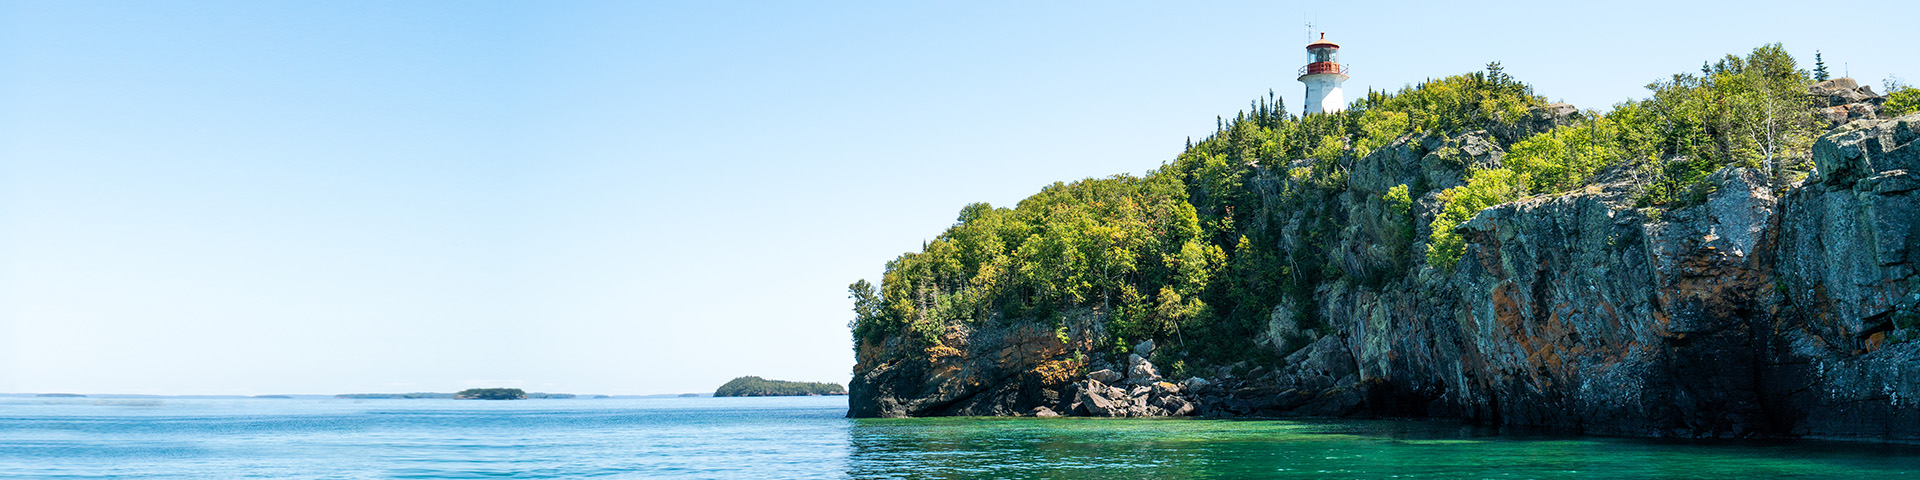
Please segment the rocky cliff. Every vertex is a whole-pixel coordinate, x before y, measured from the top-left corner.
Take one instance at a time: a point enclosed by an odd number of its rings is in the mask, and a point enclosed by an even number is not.
[[[862,344],[851,392],[851,416],[994,415],[1361,415],[1451,417],[1492,425],[1538,427],[1592,434],[1686,437],[1809,436],[1920,440],[1920,295],[1915,273],[1919,242],[1920,115],[1885,120],[1866,116],[1821,135],[1812,150],[1815,172],[1799,184],[1777,187],[1757,168],[1724,168],[1710,175],[1697,202],[1659,210],[1635,207],[1636,182],[1627,171],[1604,172],[1581,190],[1496,205],[1456,228],[1467,247],[1456,268],[1392,268],[1400,254],[1381,248],[1401,233],[1379,221],[1383,195],[1396,185],[1421,184],[1437,187],[1412,203],[1416,239],[1439,213],[1438,190],[1461,183],[1469,165],[1498,165],[1508,141],[1482,131],[1450,138],[1409,135],[1356,161],[1336,206],[1318,211],[1277,212],[1263,221],[1285,230],[1321,214],[1346,219],[1324,255],[1354,275],[1318,286],[1307,301],[1275,305],[1257,342],[1275,353],[1275,360],[1192,366],[1176,379],[1157,369],[1152,341],[1126,354],[1094,354],[1108,313],[1096,307],[1072,311],[1059,329],[1031,322],[988,328],[953,326],[930,348],[899,337]],[[1259,167],[1244,187],[1272,199],[1292,181],[1281,168]]]

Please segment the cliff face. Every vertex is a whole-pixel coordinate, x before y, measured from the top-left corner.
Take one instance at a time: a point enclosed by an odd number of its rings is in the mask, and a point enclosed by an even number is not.
[[[1058,405],[1066,394],[1063,387],[1079,376],[1081,364],[1068,356],[1069,348],[1049,329],[1031,323],[990,329],[954,328],[943,337],[937,346],[921,349],[905,338],[889,338],[884,345],[865,346],[858,354],[857,372],[850,389],[850,417],[956,416],[1000,416],[1030,413],[1034,407]]]
[[[1497,424],[1537,426],[1601,434],[1717,436],[1769,430],[1755,382],[1765,339],[1755,336],[1769,309],[1770,238],[1777,204],[1757,172],[1730,168],[1708,179],[1716,188],[1703,205],[1665,212],[1656,220],[1629,206],[1623,184],[1604,185],[1571,195],[1527,200],[1490,208],[1460,227],[1469,243],[1466,256],[1451,277],[1430,282],[1427,292],[1445,292],[1456,308],[1418,308],[1430,317],[1394,322],[1384,330],[1349,336],[1392,339],[1382,346],[1357,344],[1364,371],[1390,384],[1411,386],[1412,399],[1432,398],[1429,414],[1456,415]],[[1411,304],[1433,303],[1416,293]],[[1354,308],[1380,309],[1363,301]]]
[[[1920,210],[1912,195],[1920,188],[1920,114],[1896,119],[1855,121],[1822,137],[1813,149],[1817,173],[1777,198],[1760,171],[1726,168],[1709,177],[1710,192],[1695,206],[1658,211],[1633,207],[1634,185],[1625,175],[1572,192],[1486,208],[1457,229],[1468,245],[1456,268],[1396,268],[1408,253],[1381,248],[1400,232],[1377,221],[1388,188],[1415,183],[1437,187],[1413,204],[1414,238],[1424,239],[1438,209],[1437,191],[1460,183],[1468,165],[1498,165],[1503,143],[1485,132],[1448,139],[1408,137],[1357,160],[1339,202],[1323,212],[1279,212],[1264,221],[1281,230],[1328,211],[1347,220],[1325,255],[1359,275],[1320,286],[1306,305],[1287,301],[1274,308],[1259,342],[1286,359],[1273,365],[1195,367],[1182,378],[1133,375],[1139,360],[1072,354],[1102,337],[1103,311],[1077,310],[1061,329],[1021,323],[981,330],[952,326],[937,346],[913,353],[915,343],[896,338],[862,347],[852,390],[852,416],[1071,414],[1366,415],[1456,417],[1493,425],[1532,426],[1596,434],[1696,437],[1800,435],[1920,439],[1920,313],[1920,284],[1915,283]],[[1264,192],[1285,188],[1284,169],[1263,169],[1243,187]]]
[[[1914,275],[1920,257],[1920,205],[1915,196],[1920,187],[1920,114],[1882,121],[1857,121],[1821,139],[1813,148],[1818,171],[1785,199],[1777,251],[1779,291],[1785,296],[1780,313],[1769,324],[1775,342],[1768,352],[1767,392],[1789,422],[1780,426],[1792,433],[1920,438],[1920,342],[1920,283]]]

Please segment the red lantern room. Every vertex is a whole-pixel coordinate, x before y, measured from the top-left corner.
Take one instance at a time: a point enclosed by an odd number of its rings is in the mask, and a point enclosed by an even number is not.
[[[1324,31],[1317,40],[1308,44],[1306,48],[1309,53],[1309,63],[1301,74],[1332,73],[1346,73],[1337,60],[1339,45],[1325,39]]]

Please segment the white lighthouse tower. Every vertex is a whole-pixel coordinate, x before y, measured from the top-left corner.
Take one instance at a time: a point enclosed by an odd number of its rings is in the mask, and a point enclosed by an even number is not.
[[[1337,57],[1339,45],[1326,40],[1324,31],[1317,40],[1306,45],[1309,56],[1309,63],[1300,69],[1298,80],[1306,84],[1306,100],[1303,114],[1326,113],[1344,111],[1345,103],[1341,88],[1342,83],[1349,79],[1347,68],[1339,63]]]

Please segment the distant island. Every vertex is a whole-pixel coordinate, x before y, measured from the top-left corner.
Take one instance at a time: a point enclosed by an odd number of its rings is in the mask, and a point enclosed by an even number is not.
[[[574,394],[561,393],[526,392],[517,388],[475,388],[453,393],[425,392],[403,393],[363,393],[334,395],[340,399],[464,399],[497,400],[538,399],[573,399],[578,397]],[[597,396],[594,398],[608,398],[605,396]]]
[[[732,380],[719,387],[712,396],[719,397],[770,396],[847,395],[846,389],[836,383],[797,382],[778,380],[769,380],[756,376],[743,376]]]
[[[529,396],[523,390],[516,388],[475,388],[460,391],[454,395],[454,399],[502,400],[516,400],[525,399]]]
[[[85,395],[68,393],[43,393],[35,396],[38,397],[67,398],[76,398],[85,397]]]

